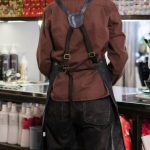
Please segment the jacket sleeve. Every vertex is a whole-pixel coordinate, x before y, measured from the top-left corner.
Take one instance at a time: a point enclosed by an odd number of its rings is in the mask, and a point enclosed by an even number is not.
[[[125,46],[125,36],[122,31],[122,25],[121,18],[115,5],[114,3],[111,8],[111,11],[109,19],[109,42],[108,57],[110,61],[109,65],[108,63],[108,67],[109,69],[111,74],[112,84],[114,85],[120,77],[122,73],[126,62],[128,57]]]
[[[48,9],[46,9],[44,13],[43,21],[40,33],[39,41],[37,51],[37,61],[40,72],[46,76],[47,77],[49,77],[49,75],[51,64],[51,53],[53,48],[52,43],[50,32],[50,10]]]

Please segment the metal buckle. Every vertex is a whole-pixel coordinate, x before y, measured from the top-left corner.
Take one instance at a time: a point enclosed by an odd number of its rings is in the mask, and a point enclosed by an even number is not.
[[[70,54],[64,54],[64,59],[66,60],[70,60],[71,56]]]
[[[96,53],[95,55],[95,52],[90,52],[89,54],[88,52],[89,58],[91,58],[95,57]]]

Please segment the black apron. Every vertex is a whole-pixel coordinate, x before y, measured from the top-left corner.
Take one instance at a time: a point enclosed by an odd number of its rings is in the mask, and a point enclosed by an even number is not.
[[[70,106],[70,114],[71,112],[71,108],[73,87],[73,83],[72,72],[77,72],[85,70],[97,69],[100,75],[104,81],[105,85],[107,88],[111,97],[112,107],[113,105],[114,116],[114,120],[112,124],[111,137],[112,142],[111,149],[114,150],[125,150],[125,149],[122,132],[121,127],[118,110],[117,104],[114,95],[112,88],[112,83],[110,77],[110,72],[107,65],[106,61],[104,57],[99,61],[97,59],[94,51],[93,51],[91,42],[85,28],[83,23],[84,17],[84,13],[88,7],[88,5],[93,1],[91,0],[87,0],[82,9],[81,12],[77,13],[72,13],[65,7],[61,1],[62,0],[56,0],[57,5],[63,10],[68,17],[69,27],[67,35],[66,40],[65,48],[63,57],[62,64],[58,64],[60,63],[54,61],[52,62],[51,71],[49,77],[49,87],[47,93],[47,98],[46,105],[44,113],[42,129],[43,129],[42,141],[40,150],[47,150],[46,146],[46,142],[48,139],[46,141],[46,134],[45,130],[46,126],[45,121],[45,115],[47,111],[48,105],[51,100],[51,94],[53,83],[57,75],[61,72],[66,72],[69,78],[69,82],[68,95]],[[71,37],[75,28],[77,28],[81,31],[87,51],[89,58],[93,63],[94,67],[93,68],[77,69],[71,69],[70,67],[69,60],[71,59],[70,50],[69,51],[70,45]]]

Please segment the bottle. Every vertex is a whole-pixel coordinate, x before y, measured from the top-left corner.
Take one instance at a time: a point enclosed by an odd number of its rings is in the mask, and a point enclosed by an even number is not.
[[[7,102],[8,113],[9,112],[10,112],[12,106],[12,102]]]
[[[41,104],[39,106],[41,115],[42,117],[45,109],[45,105]]]
[[[18,56],[17,52],[16,47],[15,45],[12,45],[12,47],[10,51],[10,68],[13,69],[14,73],[18,73]]]
[[[6,81],[6,73],[7,71],[10,67],[9,63],[10,65],[10,58],[8,49],[5,47],[4,46],[1,52],[1,57],[2,63],[1,61],[2,73],[2,80]]]
[[[28,148],[30,144],[30,139],[29,141],[30,137],[30,129],[29,131],[31,124],[32,126],[32,115],[31,110],[28,106],[28,108],[26,108],[26,113],[23,119],[22,124],[23,127],[21,137],[21,145],[20,143],[21,147]]]
[[[3,104],[2,107],[2,111],[0,111],[0,142],[2,143],[6,143],[7,142],[8,134],[8,114],[7,105]]]
[[[33,106],[33,124],[31,125],[36,126],[41,126],[42,125],[42,121],[41,112],[39,106]]]
[[[21,110],[19,114],[19,127],[18,140],[18,145],[22,144],[21,143],[22,127],[22,122],[23,118],[25,115],[26,111],[26,107],[22,104]]]
[[[38,104],[32,106],[33,112],[33,117],[32,126],[30,128],[30,149],[34,149],[39,150],[40,148],[40,143],[42,136],[41,137],[42,133],[42,120],[40,108]]]
[[[24,54],[21,60],[20,67],[21,80],[26,81],[28,77],[28,67],[27,69],[28,64],[27,60],[25,56]]]
[[[11,111],[9,113],[9,121],[8,136],[8,143],[11,144],[17,144],[18,140],[18,114],[16,106],[16,104],[12,104]]]
[[[41,113],[40,115],[40,110],[39,106],[33,106],[33,116],[36,117],[40,117]]]
[[[2,54],[2,49],[0,49],[0,80],[3,80],[2,67],[2,59],[3,61],[2,57],[3,59]]]
[[[35,127],[30,127],[30,149],[33,150],[40,150],[40,146],[42,139],[42,127],[41,126],[37,126]]]

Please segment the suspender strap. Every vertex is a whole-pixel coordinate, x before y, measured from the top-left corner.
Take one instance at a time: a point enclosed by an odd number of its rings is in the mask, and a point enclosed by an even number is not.
[[[58,6],[64,11],[67,16],[68,14],[69,16],[70,12],[65,6],[62,2],[61,0],[55,0]]]
[[[87,49],[89,60],[90,58],[93,63],[97,63],[98,62],[94,51],[93,50],[92,45],[87,32],[83,24],[80,28],[79,28],[83,36],[84,41]]]
[[[73,28],[71,27],[69,27],[66,38],[66,41],[64,54],[70,53],[70,49],[69,51],[70,47],[70,44],[73,31]]]
[[[71,13],[64,5],[61,0],[56,0],[56,2],[58,5],[65,13],[67,15],[70,26],[69,26],[66,38],[65,48],[63,58],[63,70],[67,73],[69,78],[68,87],[68,98],[70,102],[70,108],[69,106],[70,112],[70,118],[72,115],[72,101],[73,95],[72,97],[73,91],[73,77],[70,71],[70,66],[69,61],[71,57],[70,52],[70,47],[71,39],[74,28],[79,28],[83,36],[83,39],[85,43],[87,49],[88,55],[88,56],[91,60],[93,63],[97,63],[97,59],[94,52],[93,52],[92,48],[92,44],[89,38],[85,28],[83,24],[83,19],[84,19],[83,15],[85,12],[88,6],[92,0],[86,0],[86,2],[83,7],[81,11],[82,12],[76,13]]]
[[[69,11],[71,10],[68,10],[68,9],[63,3],[61,0],[56,0],[57,5],[58,5],[67,16],[68,20],[70,26],[74,28],[78,28],[82,26],[84,21],[84,14],[89,5],[92,1],[93,0],[86,0],[86,1],[81,11],[79,12],[73,13]]]
[[[79,27],[80,30],[83,36],[84,41],[87,49],[89,60],[90,58],[93,63],[97,63],[97,59],[94,52],[92,48],[92,45],[86,30],[82,22],[83,21],[82,14],[85,12],[89,5],[92,1],[93,0],[86,0],[86,2],[83,7],[80,13],[70,13],[70,12],[64,5],[61,0],[56,0],[56,2],[58,5],[65,13],[69,18],[70,27],[69,27],[66,39],[65,50],[63,59],[64,65],[64,67],[68,68],[69,66],[70,52],[69,50],[71,38],[73,32],[73,28]]]
[[[89,5],[92,1],[93,0],[87,0],[82,9],[81,12],[84,14]]]
[[[61,0],[55,0],[58,6],[64,11],[67,16],[70,14],[72,13],[67,9],[69,8],[66,8],[64,4],[63,4]],[[85,12],[89,5],[92,1],[93,0],[86,0],[86,2],[83,7],[81,11],[83,14]]]
[[[82,33],[85,44],[88,54],[89,60],[90,58],[93,63],[97,63],[98,62],[94,51],[93,50],[92,45],[87,32],[83,24],[79,29],[80,29],[81,33]],[[70,44],[73,31],[73,28],[71,27],[69,27],[67,34],[65,48],[63,59],[63,65],[64,69],[67,69],[65,70],[69,69],[70,65],[69,67],[69,61],[71,57],[70,53],[70,49],[68,48],[70,48]]]
[[[70,44],[73,31],[73,28],[71,27],[69,27],[66,38],[65,49],[63,57],[63,65],[64,69],[67,69],[65,70],[69,69],[70,65],[69,66],[69,61],[71,57],[70,52]]]
[[[69,72],[68,71],[69,80],[68,85],[69,83],[68,88],[69,86],[68,93],[69,91],[68,96],[69,100],[72,101],[72,97],[73,89],[73,77],[71,73]]]

